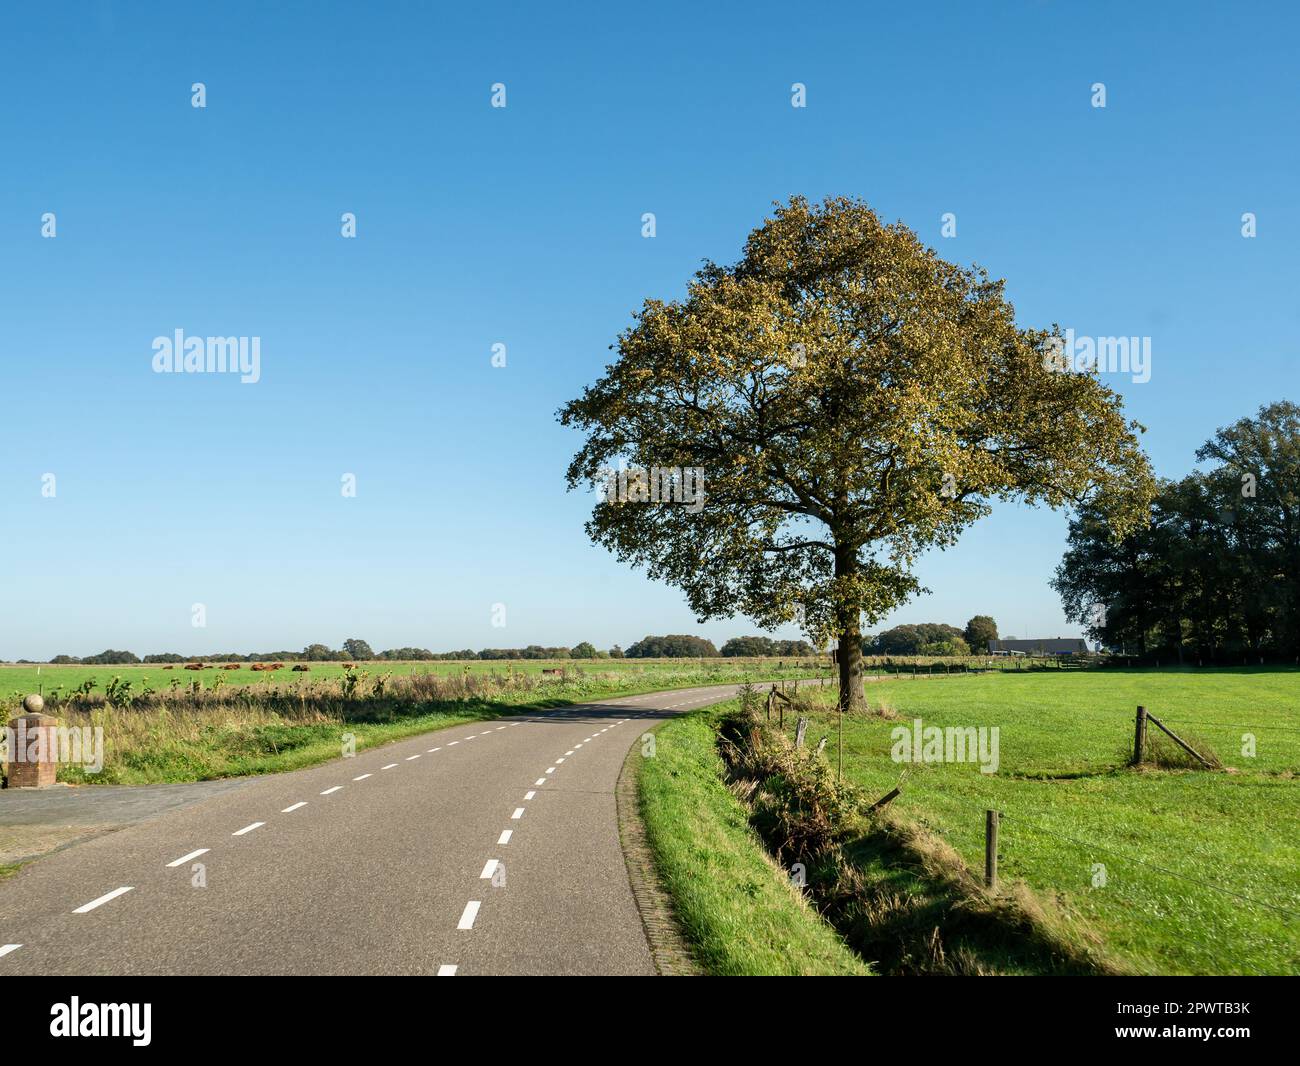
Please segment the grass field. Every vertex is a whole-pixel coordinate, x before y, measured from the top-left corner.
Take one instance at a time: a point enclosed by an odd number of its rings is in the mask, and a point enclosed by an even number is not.
[[[1001,811],[1000,862],[1002,879],[1020,879],[1102,934],[1108,951],[1142,973],[1300,974],[1300,672],[1292,670],[1105,671],[1053,672],[873,682],[866,690],[872,707],[889,706],[902,720],[854,717],[844,721],[844,776],[876,796],[902,783],[903,792],[890,809],[923,824],[952,845],[973,868],[983,869],[985,809]],[[938,727],[999,727],[999,772],[984,775],[974,763],[926,763],[904,766],[891,760],[891,729],[917,718]],[[1179,732],[1211,746],[1227,768],[1218,772],[1129,769],[1135,707],[1140,703]],[[810,743],[827,736],[826,756],[834,766],[838,757],[837,720],[830,692],[810,697],[823,703],[811,713]],[[1242,755],[1245,735],[1255,737],[1255,756]]]
[[[68,726],[100,728],[105,761],[98,771],[73,761],[59,764],[58,780],[71,784],[147,784],[192,781],[296,769],[339,756],[348,742],[359,749],[465,722],[649,691],[776,677],[796,678],[818,673],[778,659],[675,660],[599,661],[580,668],[566,660],[562,676],[540,676],[548,662],[481,664],[498,668],[466,671],[455,664],[418,664],[414,670],[358,668],[356,685],[349,690],[341,664],[330,664],[307,673],[204,670],[160,672],[156,665],[92,669],[84,667],[13,668],[15,674],[31,671],[6,698],[12,714],[32,679],[48,677],[46,711]],[[107,700],[104,689],[115,677],[132,680],[132,696]],[[98,686],[89,696],[68,702],[67,689],[92,678]],[[173,693],[165,679],[176,677],[182,686]]]
[[[238,670],[223,670],[221,662],[201,671],[187,671],[182,664],[119,665],[0,665],[0,705],[12,710],[24,695],[40,691],[47,695],[59,690],[67,691],[92,680],[100,693],[115,675],[132,681],[137,692],[146,684],[157,692],[170,688],[173,679],[186,686],[196,679],[208,687],[219,674],[223,685],[288,684],[341,678],[346,671],[343,663],[308,662],[309,672],[293,672],[294,663],[286,662],[282,671],[251,671],[252,663],[241,663]],[[759,675],[773,678],[810,676],[810,671],[797,669],[798,660],[777,658],[538,660],[484,660],[399,662],[371,661],[354,664],[357,671],[372,677],[386,674],[396,677],[425,674],[447,677],[518,674],[539,675],[546,669],[578,670],[589,673],[617,673],[650,685],[657,679],[688,669],[720,681]]]

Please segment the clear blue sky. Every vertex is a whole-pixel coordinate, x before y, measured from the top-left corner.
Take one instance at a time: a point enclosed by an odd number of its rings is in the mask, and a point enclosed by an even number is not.
[[[0,341],[4,404],[0,425],[0,659],[93,653],[109,646],[144,652],[282,649],[361,636],[377,648],[629,643],[650,632],[700,632],[718,640],[755,629],[746,619],[697,626],[677,590],[651,583],[584,539],[587,499],[564,491],[562,471],[578,440],[554,421],[554,410],[602,372],[612,340],[646,296],[676,297],[703,257],[729,262],[776,198],[849,194],[910,225],[948,257],[1005,277],[1022,323],[1152,339],[1153,374],[1145,385],[1114,376],[1161,475],[1181,476],[1212,429],[1297,392],[1300,115],[1294,57],[1298,18],[1282,4],[951,3],[947,4],[511,5],[65,3],[0,14]],[[1004,508],[919,569],[933,591],[886,621],[952,621],[991,612],[1009,635],[1071,635],[1047,582],[1064,549],[1065,515]],[[261,337],[262,381],[152,373],[152,339],[175,331]],[[790,107],[791,83],[807,84],[807,108]],[[507,84],[507,108],[490,108],[492,83]],[[940,237],[942,213],[957,214],[957,238]],[[345,211],[357,214],[357,239],[339,236]],[[657,237],[641,238],[642,213],[657,214]],[[191,107],[191,83],[206,84],[207,108]],[[1258,215],[1258,237],[1240,236],[1245,211]],[[1107,108],[1091,107],[1092,83],[1106,83]],[[495,342],[508,345],[505,369],[489,364]],[[56,213],[57,237],[41,238],[44,213]],[[341,496],[342,474],[357,475],[357,497]],[[207,628],[191,626],[192,604],[206,605]],[[489,624],[496,602],[507,604],[506,628]],[[57,476],[55,498],[41,496],[44,473]]]

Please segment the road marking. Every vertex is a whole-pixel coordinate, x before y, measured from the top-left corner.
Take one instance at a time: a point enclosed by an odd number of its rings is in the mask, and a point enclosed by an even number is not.
[[[545,771],[548,775],[553,773],[555,771],[556,767],[552,766]]]
[[[546,778],[542,778],[535,781],[535,785],[542,785],[546,783]]]
[[[366,773],[352,779],[354,782],[363,780],[373,775],[370,773]]]
[[[381,770],[385,770],[396,767],[399,764],[395,763],[391,763],[381,767]]]
[[[457,927],[460,930],[471,930],[482,901],[469,901],[465,907]]]
[[[454,746],[460,742],[458,741],[451,741],[448,746]]]
[[[501,731],[503,730],[507,727],[503,725],[504,726],[497,727],[497,731]]]
[[[252,831],[257,828],[266,824],[264,822],[258,821],[251,824],[233,833],[232,836],[241,836]]]
[[[574,750],[568,750],[570,751],[566,751],[565,755],[566,757],[571,755],[574,754]]]
[[[22,944],[4,944],[0,949],[0,958],[22,947]]]
[[[522,818],[526,808],[520,807],[516,808],[511,817],[513,821]]]
[[[343,786],[334,786],[319,793],[321,796],[329,795],[341,789]]]
[[[479,736],[483,736],[490,735],[491,730],[487,731],[485,731],[479,734]]]
[[[185,855],[178,859],[166,864],[166,867],[171,868],[179,867],[190,860],[208,852],[211,849],[201,848]]]
[[[476,738],[476,736],[472,735],[464,739],[467,742],[471,741]],[[451,743],[455,743],[457,742],[453,742]]]
[[[132,890],[132,886],[125,886],[116,889],[76,909],[72,912],[77,914],[86,913]]]
[[[435,748],[427,749],[427,753],[432,753],[441,750],[441,746]]]
[[[282,810],[281,813],[290,813],[307,805],[307,801],[300,801]]]
[[[457,965],[451,964],[444,964],[439,966],[437,973],[437,976],[456,976],[458,968]]]
[[[499,860],[495,859],[491,859],[486,862],[479,879],[488,879],[492,877],[496,869],[499,864]]]
[[[524,797],[525,801],[529,801],[533,799],[536,795],[536,791],[531,790],[526,793]]]
[[[565,760],[565,758],[561,757],[562,758],[557,758],[556,763],[557,765],[562,764]]]
[[[406,761],[412,761],[421,757],[419,753],[413,755],[406,758]]]
[[[506,830],[501,833],[497,843],[501,845],[508,844],[512,834],[512,830]]]

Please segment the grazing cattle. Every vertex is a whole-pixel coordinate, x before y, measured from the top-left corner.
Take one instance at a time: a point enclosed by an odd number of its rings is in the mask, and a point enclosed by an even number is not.
[[[186,670],[196,671],[206,669],[205,664],[199,663],[192,663],[184,665]]]
[[[240,664],[236,663],[228,663],[221,668],[224,670],[237,670],[241,668]]]
[[[165,670],[172,670],[174,669],[174,665],[166,665],[162,668]]]
[[[562,675],[564,671],[560,668],[543,668],[542,673],[544,675]]]
[[[250,666],[250,670],[255,671],[264,671],[268,668],[266,664],[262,662],[255,662]]]
[[[304,664],[299,663],[293,666],[291,671],[300,672],[306,672],[310,671],[310,667]]]
[[[356,669],[357,665],[356,663],[343,663],[343,669],[348,670]]]
[[[265,668],[273,671],[282,669],[286,666],[282,661],[278,663],[272,663]]]

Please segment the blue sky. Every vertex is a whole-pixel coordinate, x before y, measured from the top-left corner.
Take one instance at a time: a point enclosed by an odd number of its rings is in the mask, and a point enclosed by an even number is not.
[[[359,635],[377,648],[629,643],[650,632],[699,632],[718,640],[755,629],[746,619],[696,625],[678,590],[651,583],[587,542],[581,527],[590,501],[564,491],[562,471],[578,440],[553,413],[602,372],[611,342],[646,297],[675,298],[704,257],[730,262],[775,199],[852,195],[907,223],[948,258],[1004,276],[1022,324],[1069,326],[1082,335],[1151,337],[1151,381],[1106,376],[1149,430],[1144,442],[1160,475],[1181,476],[1213,429],[1296,392],[1298,93],[1293,57],[1298,18],[1282,5],[1028,3],[891,5],[516,5],[58,4],[0,15],[0,349],[5,399],[0,430],[0,659],[90,653],[112,646],[143,652],[287,649]],[[957,548],[925,558],[918,575],[933,590],[881,624],[994,615],[1008,635],[1073,635],[1047,582],[1063,551],[1066,515],[1006,507],[970,530]],[[152,339],[175,331],[261,337],[261,380],[152,373]],[[790,107],[791,83],[807,84],[807,108]],[[356,213],[357,238],[340,237],[342,213]],[[1241,237],[1242,213],[1257,214],[1258,237]],[[507,85],[507,108],[489,106],[494,82]],[[940,237],[943,213],[957,214],[957,237]],[[642,213],[657,215],[657,236],[641,238]],[[191,107],[192,83],[206,85],[207,107]],[[1107,107],[1091,107],[1093,83],[1106,84]],[[491,366],[492,344],[506,344],[507,367]],[[57,237],[41,237],[44,213],[56,214]],[[491,626],[492,604],[505,603],[507,626]],[[343,474],[356,474],[356,498],[340,494]],[[206,629],[192,626],[193,604],[206,605]]]

